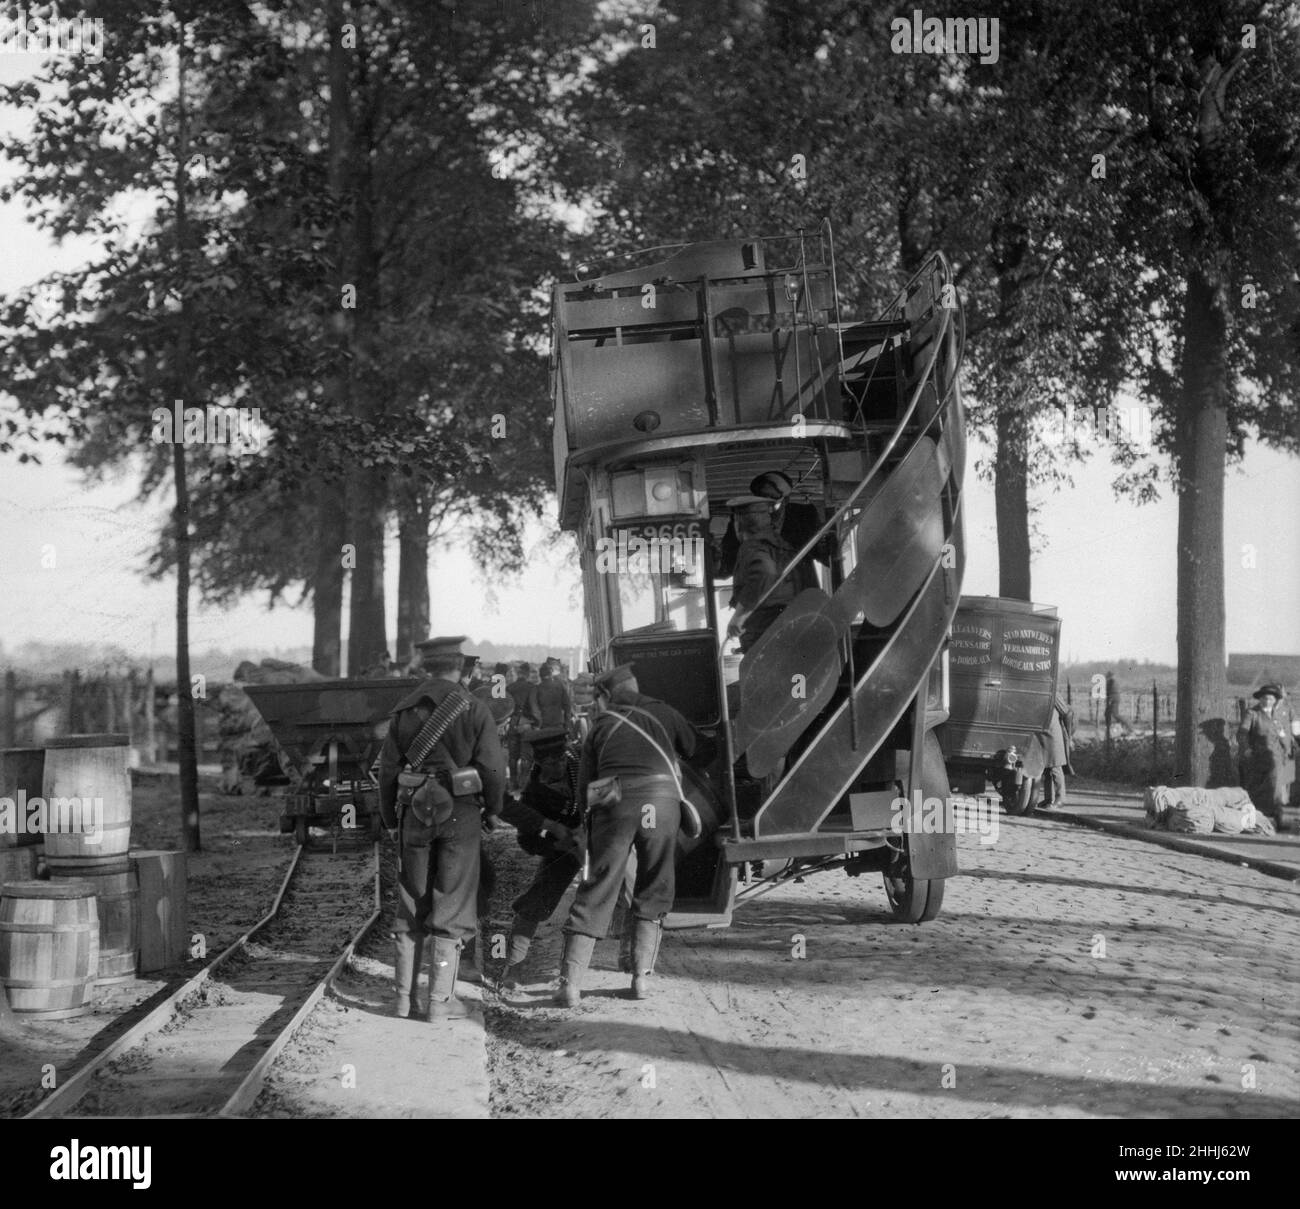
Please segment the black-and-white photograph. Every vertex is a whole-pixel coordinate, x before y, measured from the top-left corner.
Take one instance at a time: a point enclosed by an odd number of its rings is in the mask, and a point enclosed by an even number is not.
[[[1300,539],[1300,4],[1265,0],[69,0],[0,6],[0,1118],[53,1121],[18,1173],[35,1188],[73,1179],[181,1191],[161,1165],[212,1130],[166,1119],[1094,1119],[1112,1123],[1086,1154],[1098,1182],[1249,1183],[1269,1156],[1256,1120],[1300,1118]],[[1169,1122],[1218,1122],[1206,1147]]]

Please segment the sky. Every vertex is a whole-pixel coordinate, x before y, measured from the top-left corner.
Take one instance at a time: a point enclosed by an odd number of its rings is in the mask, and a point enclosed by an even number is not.
[[[144,581],[140,571],[154,546],[169,498],[140,505],[132,477],[88,487],[51,446],[40,450],[44,466],[20,465],[14,455],[0,455],[0,646],[9,650],[27,641],[76,641],[116,646],[141,659],[175,648],[174,583]],[[1114,473],[1103,452],[1072,472],[1073,486],[1035,494],[1039,539],[1032,566],[1034,600],[1060,608],[1063,656],[1067,661],[1136,659],[1175,662],[1175,565],[1176,503],[1166,489],[1160,502],[1140,507],[1114,497],[1110,485]],[[1225,514],[1227,644],[1229,651],[1300,654],[1300,461],[1251,444],[1241,465],[1228,469]],[[582,643],[581,595],[568,546],[553,543],[554,514],[530,528],[528,567],[517,577],[479,571],[456,542],[431,553],[432,633],[466,633],[471,639],[572,648]],[[282,605],[270,611],[259,598],[225,611],[208,607],[193,598],[192,649],[265,647],[266,653],[311,645],[312,619],[309,606]],[[15,203],[0,206],[0,295],[85,260],[89,246],[73,242],[56,248]],[[964,592],[997,595],[997,564],[992,487],[975,474],[976,460],[989,458],[989,450],[972,440],[965,495],[968,558]],[[388,547],[389,642],[395,629],[397,553],[395,538]],[[31,69],[30,56],[0,55],[0,82]],[[13,130],[13,119],[0,115],[0,131]],[[13,172],[0,162],[0,180]]]

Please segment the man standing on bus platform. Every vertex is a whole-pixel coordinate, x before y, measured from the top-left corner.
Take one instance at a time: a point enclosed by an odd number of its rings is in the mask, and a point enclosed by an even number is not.
[[[596,696],[600,710],[584,743],[578,777],[578,800],[586,803],[590,784],[611,778],[616,786],[605,803],[592,805],[589,814],[589,874],[580,885],[565,926],[565,941],[556,1004],[576,1008],[581,998],[581,984],[598,939],[608,932],[631,850],[636,849],[637,866],[632,908],[634,920],[632,997],[645,998],[657,955],[662,923],[674,900],[676,843],[681,817],[676,758],[693,756],[697,740],[689,722],[669,704],[641,694],[630,664],[622,664],[596,678]]]
[[[726,503],[732,508],[737,533],[741,542],[736,560],[731,606],[736,610],[728,626],[728,636],[739,636],[742,654],[752,648],[766,630],[802,589],[812,584],[811,569],[807,561],[782,580],[774,592],[756,608],[769,587],[777,583],[795,551],[777,532],[773,523],[773,500],[751,495],[733,498]]]

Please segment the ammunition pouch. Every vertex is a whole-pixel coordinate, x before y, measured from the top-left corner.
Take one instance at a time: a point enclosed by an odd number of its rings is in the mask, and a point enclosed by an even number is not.
[[[482,793],[481,777],[477,769],[470,767],[447,772],[443,770],[406,770],[398,773],[397,806],[399,813],[409,811],[422,826],[429,827],[442,824],[450,819],[454,811],[456,798],[470,797]]]

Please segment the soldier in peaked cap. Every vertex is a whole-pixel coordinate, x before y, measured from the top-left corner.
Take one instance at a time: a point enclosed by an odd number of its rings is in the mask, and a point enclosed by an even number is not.
[[[603,672],[594,683],[601,710],[583,744],[577,786],[579,803],[587,803],[590,784],[611,777],[618,788],[589,809],[589,872],[579,888],[565,926],[565,943],[556,1002],[571,1008],[580,1002],[581,983],[598,938],[607,935],[631,850],[636,850],[637,868],[632,907],[634,920],[632,996],[644,999],[657,954],[662,921],[674,901],[676,837],[682,820],[677,759],[695,754],[696,734],[687,719],[667,703],[641,694],[630,663]]]
[[[796,551],[781,536],[775,527],[773,515],[774,501],[766,497],[747,495],[728,500],[741,542],[735,563],[733,595],[730,603],[736,611],[728,627],[728,636],[739,636],[741,653],[747,652],[798,593],[815,582],[807,561],[782,580],[781,576]],[[762,599],[772,584],[779,584],[771,595]]]
[[[477,932],[476,896],[478,891],[482,825],[490,828],[503,809],[505,759],[492,715],[485,703],[466,694],[459,682],[463,661],[460,648],[465,638],[444,636],[417,644],[428,679],[396,705],[380,757],[379,778],[380,813],[390,832],[397,828],[400,847],[398,899],[395,921],[396,1015],[420,1014],[417,1000],[418,976],[426,933],[433,937],[429,1018],[468,1016],[468,1009],[454,994],[461,949]],[[408,754],[426,720],[445,702],[458,694],[467,706],[451,721],[418,770],[431,773],[452,803],[444,816],[440,811],[418,813],[415,804],[398,814],[398,774],[408,767]],[[467,767],[478,771],[482,792],[459,793],[451,774]]]

